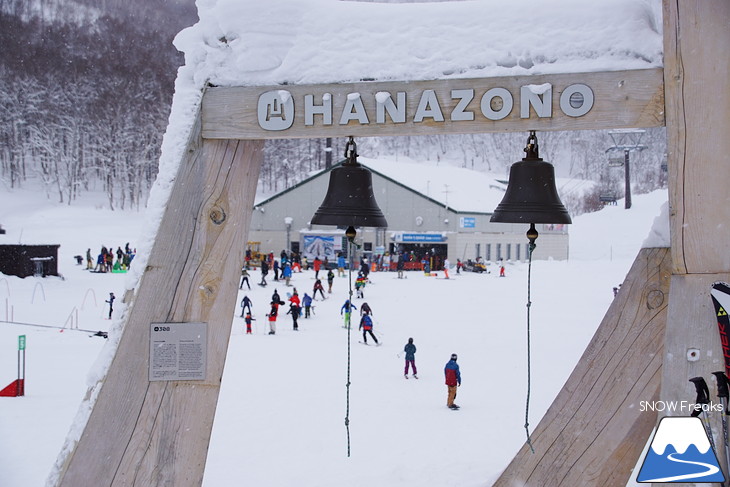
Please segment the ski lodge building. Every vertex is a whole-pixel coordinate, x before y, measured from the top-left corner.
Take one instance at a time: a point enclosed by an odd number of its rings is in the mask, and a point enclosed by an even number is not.
[[[506,261],[525,261],[528,256],[527,224],[491,223],[490,216],[504,196],[507,180],[494,175],[451,166],[380,159],[376,160],[359,157],[358,161],[372,171],[373,190],[377,203],[388,221],[388,228],[358,228],[357,243],[361,246],[359,252],[366,258],[385,253],[412,252],[418,257],[427,254],[439,260],[447,258],[455,265],[457,258],[465,262],[480,257],[487,262]],[[309,221],[324,199],[329,183],[329,170],[321,171],[276,195],[255,201],[248,240],[259,242],[261,252],[278,254],[287,247],[311,260],[316,256],[333,262],[339,252],[347,253],[344,229],[313,225]],[[564,260],[568,258],[569,242],[568,225],[536,225],[541,238],[532,258]]]

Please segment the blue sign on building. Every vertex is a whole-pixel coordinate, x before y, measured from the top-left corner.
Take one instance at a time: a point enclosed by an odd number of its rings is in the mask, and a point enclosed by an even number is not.
[[[460,227],[463,228],[475,228],[476,221],[476,217],[460,217]]]
[[[402,242],[413,242],[417,243],[426,242],[443,242],[446,240],[442,234],[415,234],[403,233],[402,236]]]

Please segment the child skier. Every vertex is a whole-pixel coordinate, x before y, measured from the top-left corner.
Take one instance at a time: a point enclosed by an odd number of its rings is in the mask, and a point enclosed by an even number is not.
[[[245,316],[246,330],[246,334],[252,334],[252,321],[256,320],[251,316],[250,312]]]
[[[313,289],[313,299],[316,299],[316,295],[318,291],[319,291],[323,300],[326,299],[324,293],[324,291],[322,283],[320,279],[316,279]]]
[[[367,344],[367,334],[368,332],[377,345],[379,343],[372,330],[373,326],[372,318],[366,313],[361,319],[359,328],[363,330],[363,339],[365,344]]]
[[[342,316],[344,311],[344,328],[350,328],[351,318],[351,312],[352,308],[357,309],[350,301],[351,300],[347,299],[341,308],[341,314]]]
[[[364,294],[363,291],[365,286],[367,282],[367,278],[361,271],[356,279],[355,286],[358,298],[364,298]]]
[[[416,347],[413,342],[414,342],[414,338],[409,338],[407,343],[404,348],[405,356],[405,365],[404,376],[407,380],[408,378],[409,364],[413,370],[413,377],[418,380],[417,371],[415,363],[415,359]]]

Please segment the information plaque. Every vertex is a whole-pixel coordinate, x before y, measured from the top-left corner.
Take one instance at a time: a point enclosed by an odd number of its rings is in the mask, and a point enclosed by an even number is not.
[[[150,332],[149,381],[194,380],[205,380],[207,356],[207,323],[150,323]]]

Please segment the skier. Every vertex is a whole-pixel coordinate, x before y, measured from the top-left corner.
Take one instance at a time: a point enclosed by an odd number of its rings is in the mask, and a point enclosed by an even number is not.
[[[462,261],[459,259],[457,259],[456,269],[456,273],[459,274],[460,274],[461,268],[462,270],[463,265]]]
[[[408,378],[409,364],[413,370],[413,377],[418,380],[417,371],[415,363],[415,359],[416,347],[413,342],[414,342],[414,338],[409,338],[407,343],[404,348],[405,356],[405,363],[404,376],[407,380]]]
[[[115,299],[115,296],[113,292],[110,292],[109,299],[104,301],[109,304],[109,308],[108,319],[112,318],[113,307],[113,303]]]
[[[356,277],[355,288],[357,293],[357,297],[360,298],[364,298],[364,294],[363,291],[365,286],[367,282],[367,277],[363,274],[360,271],[357,278]]]
[[[332,288],[335,276],[332,270],[330,269],[327,274],[328,289],[328,293],[332,293]]]
[[[341,317],[344,311],[344,328],[350,328],[351,318],[350,320],[352,308],[357,309],[350,301],[351,300],[347,299],[341,308]]]
[[[313,287],[313,299],[316,300],[316,295],[319,290],[323,300],[326,299],[324,293],[324,291],[322,283],[320,279],[317,279]]]
[[[271,301],[271,310],[267,315],[269,323],[270,328],[269,335],[274,335],[276,331],[276,322],[278,314],[278,309],[279,305],[284,304],[283,302],[279,301]]]
[[[448,259],[445,259],[443,265],[444,272],[445,276],[445,279],[449,279],[449,271],[450,263]]]
[[[319,279],[318,276],[319,270],[320,272],[322,262],[321,261],[318,256],[316,256],[313,262],[313,268],[315,272],[315,279]]]
[[[245,265],[244,265],[241,270],[242,279],[240,284],[239,289],[242,289],[244,283],[245,283],[250,291],[251,288],[249,282],[249,274],[247,269]]]
[[[359,329],[363,329],[363,339],[365,344],[367,345],[367,334],[368,332],[377,345],[379,343],[372,330],[373,326],[372,318],[367,314],[362,317],[360,322]]]
[[[503,263],[501,264],[500,265],[500,272],[499,277],[505,277],[505,267]]]
[[[255,321],[254,317],[253,319],[250,313],[249,313],[245,316],[246,330],[246,334],[252,334],[252,329],[251,324],[252,326],[252,321]]]
[[[360,315],[362,316],[365,314],[373,315],[371,314],[373,314],[371,309],[367,302],[363,302],[360,309]]]
[[[252,301],[247,297],[249,296],[245,295],[242,300],[240,304],[242,308],[241,317],[245,317],[245,312],[247,308],[250,315],[252,312],[251,305],[252,307]]]
[[[460,387],[461,383],[461,379],[459,366],[457,363],[457,354],[453,353],[451,356],[450,360],[446,365],[444,370],[445,376],[445,382],[448,388],[447,407],[453,410],[459,409],[459,406],[454,403],[457,392],[457,387]]]
[[[301,309],[299,305],[294,302],[290,303],[290,308],[287,314],[291,314],[293,322],[293,329],[294,331],[298,331],[298,321],[297,321],[300,315],[301,311]]]
[[[303,304],[305,314],[304,315],[305,319],[310,317],[312,298],[306,293],[305,293],[302,299],[302,306]]]

